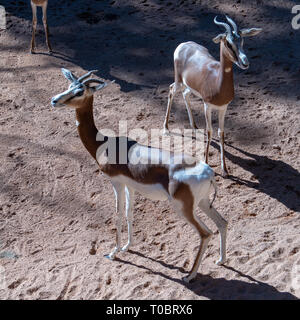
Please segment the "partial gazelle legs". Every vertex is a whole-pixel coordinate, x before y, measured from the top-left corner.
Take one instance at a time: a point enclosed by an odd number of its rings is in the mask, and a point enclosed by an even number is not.
[[[176,93],[176,84],[175,82],[169,86],[169,90],[168,101],[167,109],[164,122],[164,129],[163,133],[165,134],[169,134],[169,128],[168,124],[169,122],[170,112],[171,108],[175,93]]]
[[[35,4],[31,1],[32,13],[32,32],[31,49],[31,53],[35,53],[35,47],[36,49],[35,40],[35,36],[37,24],[37,5]],[[48,1],[46,1],[40,6],[42,6],[43,16],[43,22],[45,33],[46,38],[46,42],[48,49],[49,53],[53,52],[52,51],[52,50],[49,39],[49,30],[47,22],[47,7]]]
[[[222,170],[222,174],[225,178],[228,174],[228,171],[226,165],[224,151],[224,126],[225,116],[227,108],[227,106],[223,106],[225,107],[219,109],[218,112],[218,116],[219,126],[218,133],[220,149],[221,165]],[[209,149],[211,143],[213,131],[212,122],[212,115],[211,117],[212,110],[210,106],[208,104],[204,103],[204,110],[206,122],[207,141],[206,145],[205,160],[205,161],[208,165]]]
[[[228,174],[228,171],[226,165],[224,151],[224,124],[227,107],[226,105],[218,110],[219,124],[218,135],[220,143],[220,150],[222,174],[225,178]],[[213,132],[212,123],[212,119],[211,115],[212,111],[211,107],[208,104],[204,103],[204,110],[206,122],[207,139],[205,157],[205,161],[208,165],[209,149],[211,142]],[[164,134],[169,134],[169,129],[168,124],[170,115],[170,111],[172,106],[173,100],[177,90],[180,85],[175,82],[169,86],[169,92],[167,109],[164,122]],[[186,87],[182,92],[183,97],[188,114],[189,118],[190,124],[193,129],[197,129],[191,109],[191,104],[189,98],[191,93],[190,89]]]
[[[186,108],[188,113],[190,124],[193,129],[198,129],[195,123],[193,115],[191,109],[190,96],[191,92],[189,88],[186,87],[182,93]]]
[[[109,254],[104,256],[110,259],[114,259],[116,254],[120,251],[121,238],[122,220],[124,210],[125,194],[125,185],[114,181],[113,185],[113,189],[115,194],[116,204],[116,233],[116,245],[112,252]]]
[[[116,234],[116,245],[112,252],[105,256],[110,259],[114,259],[116,254],[120,251],[126,252],[132,243],[132,227],[133,217],[134,195],[134,190],[122,184],[117,183],[113,183],[113,188],[115,193],[116,201],[116,213],[117,217],[116,226],[117,229]],[[128,241],[125,246],[121,248],[121,237],[122,221],[124,210],[124,203],[126,199],[126,216],[128,231]]]
[[[133,215],[134,199],[134,190],[126,186],[125,188],[126,206],[126,216],[128,231],[128,241],[126,245],[120,250],[123,251],[127,251],[130,246],[132,243],[132,237],[133,239],[132,232]]]
[[[177,85],[175,81],[174,83],[170,85],[169,90],[168,103],[167,110],[164,122],[164,134],[168,134],[169,133],[168,122],[169,124],[170,111],[172,106],[173,100],[178,88],[183,89],[181,85]],[[182,93],[186,108],[188,113],[190,124],[193,129],[198,129],[195,123],[195,122],[191,109],[190,105],[191,106],[189,98],[191,93],[189,88],[185,87]]]
[[[217,265],[222,265],[226,260],[226,243],[227,227],[228,223],[227,222],[218,212],[214,207],[210,205],[209,201],[206,199],[200,201],[198,206],[207,216],[213,220],[217,227],[219,231],[220,235],[220,258],[216,262]]]

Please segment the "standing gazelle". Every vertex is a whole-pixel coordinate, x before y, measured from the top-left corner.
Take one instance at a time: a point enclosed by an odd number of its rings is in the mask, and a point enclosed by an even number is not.
[[[49,31],[47,21],[47,10],[48,0],[31,0],[32,16],[32,32],[31,49],[31,53],[35,53],[35,36],[37,24],[37,6],[38,6],[42,7],[43,15],[43,23],[45,32],[46,40],[46,41],[48,48],[49,53],[53,52],[52,51],[52,50],[49,39]]]
[[[196,276],[199,265],[212,233],[208,227],[199,219],[195,212],[198,205],[216,224],[220,232],[220,258],[216,264],[221,264],[225,262],[226,254],[226,240],[227,222],[214,208],[208,199],[213,187],[216,191],[213,169],[203,162],[197,162],[183,161],[189,157],[183,154],[171,154],[163,150],[142,145],[126,137],[107,137],[99,133],[93,120],[93,94],[108,84],[97,79],[88,79],[93,70],[79,78],[74,75],[68,70],[62,69],[64,75],[71,83],[68,89],[52,98],[51,103],[53,107],[69,106],[76,109],[76,119],[79,135],[85,147],[91,155],[98,163],[100,170],[111,180],[116,198],[117,229],[116,238],[116,246],[107,257],[113,260],[117,252],[127,250],[132,242],[132,230],[134,195],[135,191],[153,200],[169,200],[181,217],[191,224],[197,231],[201,239],[198,252],[190,274],[184,279],[187,283]],[[121,221],[126,199],[126,214],[128,229],[128,243],[121,249],[120,245],[121,231]],[[114,151],[116,156],[112,162],[109,157]],[[99,159],[105,155],[109,162],[104,162]],[[123,148],[124,153],[118,152]],[[94,83],[98,84],[92,87]]]
[[[181,89],[191,125],[195,130],[197,128],[194,121],[190,106],[189,94],[192,93],[203,99],[205,113],[207,136],[205,162],[208,163],[209,148],[213,132],[211,114],[212,110],[218,110],[219,124],[218,135],[220,140],[221,160],[222,172],[223,176],[229,175],[225,164],[224,147],[224,120],[228,104],[234,99],[234,89],[232,63],[245,70],[249,67],[249,62],[243,50],[243,37],[252,36],[257,35],[263,29],[255,28],[238,30],[236,23],[226,15],[227,20],[230,24],[217,21],[217,16],[214,20],[214,23],[225,28],[225,33],[220,34],[212,40],[216,43],[220,43],[220,61],[215,60],[209,53],[206,48],[194,42],[189,42],[181,43],[176,49],[174,53],[174,62],[175,82],[170,87],[167,110],[164,122],[164,132],[169,133],[168,124],[171,106],[175,94],[178,89]]]

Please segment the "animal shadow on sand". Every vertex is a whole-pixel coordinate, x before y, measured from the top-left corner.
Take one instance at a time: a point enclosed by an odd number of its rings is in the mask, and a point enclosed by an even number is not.
[[[228,178],[237,183],[258,190],[275,199],[290,209],[296,212],[300,212],[300,172],[288,164],[280,160],[273,160],[266,156],[262,156],[246,151],[234,146],[228,144],[226,145],[251,159],[245,159],[239,156],[233,154],[228,151],[228,147],[225,151],[226,158],[230,160],[233,163],[238,165],[246,171],[251,172],[255,181],[246,180],[230,174]],[[218,149],[218,145],[213,141],[212,145]]]
[[[212,300],[234,300],[238,299],[245,300],[299,300],[296,296],[287,292],[280,292],[274,287],[266,283],[257,280],[252,277],[245,274],[240,271],[228,266],[222,266],[225,268],[235,273],[237,277],[247,279],[247,282],[242,280],[228,280],[224,278],[214,278],[209,275],[202,275],[198,273],[196,278],[191,283],[187,284],[179,278],[174,278],[162,272],[152,270],[151,268],[147,267],[147,263],[143,263],[143,265],[117,258],[115,260],[122,263],[151,272],[152,274],[160,276],[166,279],[177,283],[187,288],[199,296],[205,297]],[[182,267],[178,267],[157,259],[145,255],[137,251],[129,250],[129,254],[134,254],[142,258],[159,264],[164,267],[172,270],[176,269],[183,273],[187,273]]]

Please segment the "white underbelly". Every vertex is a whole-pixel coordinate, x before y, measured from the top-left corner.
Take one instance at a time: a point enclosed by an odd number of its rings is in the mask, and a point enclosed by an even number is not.
[[[169,196],[168,194],[161,184],[157,183],[158,184],[145,184],[139,183],[125,176],[118,176],[116,180],[119,182],[123,183],[127,186],[133,189],[138,192],[143,196],[149,199],[154,200],[168,200]]]

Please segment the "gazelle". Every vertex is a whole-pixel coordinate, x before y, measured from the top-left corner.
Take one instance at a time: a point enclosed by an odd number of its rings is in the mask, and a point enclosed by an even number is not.
[[[243,37],[258,35],[263,29],[255,28],[238,30],[236,23],[230,18],[226,16],[228,23],[218,22],[215,16],[214,23],[225,28],[225,32],[219,35],[212,40],[216,43],[220,43],[220,62],[212,57],[206,48],[194,42],[189,42],[181,43],[176,49],[174,53],[174,64],[175,82],[170,85],[168,100],[167,110],[164,122],[164,133],[168,135],[169,131],[168,124],[171,106],[174,96],[178,89],[181,90],[192,128],[197,129],[191,110],[189,97],[192,92],[203,100],[206,123],[207,138],[205,162],[208,163],[209,148],[213,132],[211,114],[212,110],[218,110],[219,125],[218,134],[220,142],[222,174],[225,176],[229,174],[225,163],[224,148],[224,120],[228,104],[234,99],[234,89],[232,64],[234,63],[239,67],[244,70],[250,66],[246,55],[243,50]]]
[[[75,108],[76,114],[76,122],[81,140],[86,149],[97,162],[101,170],[111,181],[116,197],[117,231],[116,236],[116,246],[106,257],[113,259],[119,251],[126,251],[132,243],[132,231],[134,196],[135,190],[146,197],[156,200],[169,200],[174,206],[179,215],[195,228],[201,239],[199,249],[191,271],[184,281],[188,282],[195,277],[202,257],[212,234],[208,227],[198,218],[195,212],[198,205],[215,223],[220,232],[220,258],[216,264],[224,264],[226,257],[226,242],[227,222],[216,210],[209,201],[209,196],[212,188],[216,189],[213,170],[203,162],[188,164],[178,164],[185,154],[172,154],[168,162],[164,161],[170,154],[163,150],[142,145],[126,137],[107,137],[98,132],[93,119],[93,94],[97,91],[104,88],[108,83],[95,79],[88,79],[93,70],[79,78],[66,69],[61,69],[64,75],[71,83],[68,89],[52,98],[51,103],[53,107],[60,107],[64,106]],[[125,157],[119,152],[120,148],[115,148],[117,154],[114,163],[108,162],[104,163],[99,160],[104,154],[109,155],[112,150],[108,150],[111,146],[110,141],[115,141],[118,146],[125,142]],[[125,200],[126,202],[126,214],[128,229],[128,242],[122,249],[120,245],[121,229],[121,220],[123,213]],[[140,159],[139,163],[135,162],[136,157]],[[121,156],[125,161],[120,161]]]
[[[49,39],[49,31],[47,21],[47,10],[48,0],[31,0],[32,16],[32,32],[31,49],[31,53],[35,53],[35,36],[37,24],[37,6],[38,6],[42,7],[43,15],[43,23],[46,37],[46,41],[48,48],[49,53],[53,52],[52,51],[52,50]]]

